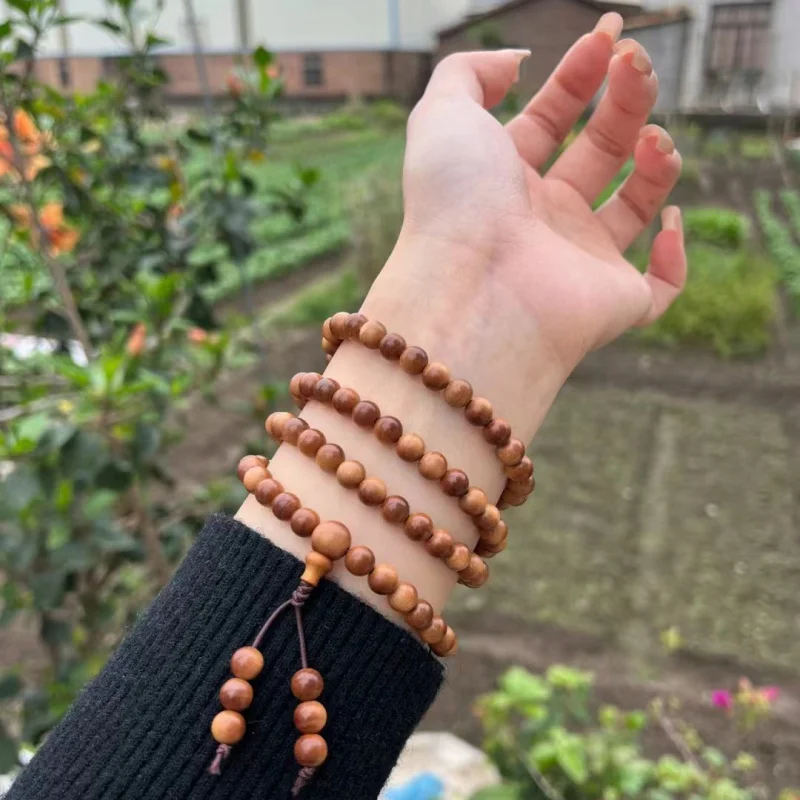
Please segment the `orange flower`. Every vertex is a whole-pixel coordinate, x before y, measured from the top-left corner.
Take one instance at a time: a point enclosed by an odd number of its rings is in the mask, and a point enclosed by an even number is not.
[[[200,344],[206,342],[210,336],[207,331],[198,327],[193,327],[187,333],[187,338],[191,343]]]
[[[43,144],[48,143],[48,138],[39,131],[30,115],[23,110],[19,109],[14,112],[13,121],[14,138],[16,139],[16,153],[14,145],[10,140],[8,128],[0,123],[0,177],[10,174],[17,178],[21,168],[27,180],[33,180],[41,169],[47,166],[50,162],[41,152]]]
[[[126,351],[128,355],[134,358],[139,357],[143,351],[146,343],[146,327],[144,323],[138,322],[135,326],[126,343]]]
[[[2,136],[3,131],[0,131],[0,178],[11,172],[14,168],[14,155],[13,148],[10,142]]]
[[[30,145],[38,145],[41,137],[40,133],[31,116],[24,109],[17,109],[14,114],[14,130],[17,137],[22,143]]]
[[[71,252],[75,247],[80,238],[78,232],[64,222],[62,205],[58,203],[48,203],[43,206],[39,214],[39,220],[47,238],[50,254],[54,256]]]
[[[244,91],[244,84],[242,80],[238,75],[232,73],[227,76],[226,81],[230,94],[235,97],[239,97]]]
[[[272,64],[267,70],[267,75],[272,79],[277,79],[281,75],[280,67],[276,64]]]

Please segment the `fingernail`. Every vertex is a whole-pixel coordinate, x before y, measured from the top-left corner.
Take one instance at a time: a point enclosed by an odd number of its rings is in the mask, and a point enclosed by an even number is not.
[[[650,135],[655,141],[655,147],[660,152],[669,155],[675,151],[675,146],[673,141],[667,132],[662,129],[657,129]]]
[[[520,75],[521,63],[531,55],[531,51],[527,49],[509,49],[505,52],[511,53],[517,60],[516,69],[516,75],[514,79],[514,83],[518,82]]]
[[[617,41],[622,31],[623,23],[622,17],[618,13],[610,12],[601,16],[594,29],[595,33],[603,34],[609,38],[612,44]]]
[[[682,217],[680,208],[677,206],[668,206],[662,209],[661,216],[662,228],[665,230],[673,230],[678,232],[682,232]]]
[[[630,56],[627,60],[636,70],[645,75],[650,75],[653,71],[653,65],[647,53],[639,44],[632,40],[624,40],[617,44],[615,49],[616,53],[624,58]]]

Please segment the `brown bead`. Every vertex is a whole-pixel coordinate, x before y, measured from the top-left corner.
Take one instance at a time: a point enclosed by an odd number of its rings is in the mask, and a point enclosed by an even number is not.
[[[433,618],[434,614],[432,606],[427,601],[421,600],[417,604],[411,611],[406,614],[405,619],[409,626],[416,630],[420,630],[429,626]]]
[[[494,412],[491,402],[485,398],[481,397],[474,397],[467,406],[465,410],[465,415],[470,424],[477,426],[483,427],[493,420]]]
[[[473,390],[471,386],[466,380],[456,379],[450,381],[448,385],[445,387],[443,395],[446,401],[450,406],[458,408],[463,408],[467,406],[471,400],[473,395]]]
[[[231,678],[226,681],[221,688],[219,695],[220,702],[223,708],[235,711],[241,711],[247,708],[251,705],[253,698],[253,687],[249,682],[241,678]]]
[[[361,329],[359,333],[359,340],[366,348],[375,350],[379,348],[382,340],[387,332],[385,326],[381,323],[377,321],[368,321]]]
[[[338,337],[336,337],[331,328],[331,318],[327,318],[324,322],[322,326],[322,334],[323,338],[327,339],[333,342],[338,342]]]
[[[327,443],[318,450],[315,458],[316,462],[324,472],[335,473],[339,466],[345,459],[344,452],[340,446],[332,443]]]
[[[518,482],[523,482],[530,478],[533,474],[533,463],[529,456],[524,456],[518,463],[504,468],[504,474],[513,481]]]
[[[336,476],[337,480],[343,487],[353,489],[357,488],[366,477],[366,471],[364,467],[360,462],[353,460],[348,460],[341,463],[336,471]]]
[[[493,530],[501,520],[500,512],[494,504],[488,504],[482,515],[474,517],[473,520],[476,526],[482,530]]]
[[[341,523],[336,521],[326,521],[319,524],[314,531],[311,538],[312,546],[314,550],[335,561],[343,557],[351,546],[351,535],[349,529]]]
[[[313,586],[317,586],[323,577],[324,577],[333,569],[333,563],[330,558],[316,551],[313,550],[305,555],[305,569],[300,580]]]
[[[256,648],[249,646],[238,648],[231,657],[230,665],[231,671],[235,677],[241,678],[247,680],[251,680],[258,676],[262,670],[264,665],[264,658],[262,653]]]
[[[344,340],[346,337],[346,327],[350,317],[350,312],[339,312],[330,317],[330,329],[334,336],[340,340]]]
[[[255,496],[258,502],[264,506],[270,506],[275,498],[284,491],[282,484],[273,478],[269,478],[258,484],[255,492]]]
[[[489,568],[480,556],[473,553],[470,558],[468,566],[459,572],[459,580],[465,585],[471,588],[478,588],[487,582],[489,575]]]
[[[365,546],[356,546],[349,550],[344,561],[346,569],[353,575],[361,577],[368,575],[375,566],[375,556],[371,549]]]
[[[466,545],[460,542],[456,542],[454,546],[453,551],[450,555],[445,558],[445,562],[448,567],[454,571],[458,572],[468,567],[472,553]]]
[[[406,348],[406,341],[402,336],[392,333],[387,333],[383,338],[380,343],[379,349],[382,356],[388,360],[392,361],[399,360]]]
[[[428,480],[438,480],[442,478],[447,471],[447,460],[444,455],[436,451],[431,451],[424,454],[418,463],[418,469],[421,475]]]
[[[300,508],[291,516],[290,525],[295,534],[304,538],[310,537],[320,521],[319,515],[313,510],[309,508]]]
[[[404,582],[400,582],[395,590],[389,595],[388,600],[389,604],[392,609],[401,613],[406,613],[412,610],[416,605],[418,601],[418,593],[416,589],[412,584]]]
[[[381,505],[381,514],[386,521],[393,524],[403,524],[409,516],[410,510],[408,502],[402,496],[394,495],[385,498]]]
[[[405,349],[400,357],[400,365],[408,374],[415,375],[421,374],[427,365],[429,360],[427,354],[424,349],[416,346],[410,346]]]
[[[441,641],[444,637],[447,626],[443,619],[439,616],[435,616],[427,627],[421,630],[419,633],[420,638],[429,645],[435,644]]]
[[[504,445],[496,448],[496,452],[497,456],[502,463],[508,466],[517,464],[521,461],[525,454],[525,446],[518,438],[512,438]]]
[[[248,470],[254,467],[260,467],[266,469],[268,466],[269,461],[266,457],[258,455],[245,455],[239,462],[237,466],[237,475],[240,481],[243,481],[244,477]]]
[[[339,343],[327,339],[323,336],[321,340],[321,346],[324,352],[329,356],[333,356],[338,349]]]
[[[287,420],[291,419],[295,416],[288,412],[275,412],[268,416],[265,425],[267,433],[276,441],[282,441],[282,430],[283,426]]]
[[[358,488],[358,494],[359,498],[365,505],[374,506],[381,505],[387,495],[387,488],[384,482],[380,478],[371,477],[363,480]]]
[[[212,737],[220,744],[232,745],[237,743],[243,738],[246,731],[246,723],[244,717],[236,711],[232,710],[225,710],[220,712],[213,718],[211,726]]]
[[[301,506],[301,502],[297,496],[288,492],[284,492],[277,495],[274,499],[271,506],[274,516],[278,519],[284,521],[290,520],[293,515]]]
[[[505,540],[508,535],[508,528],[507,524],[504,520],[500,520],[494,528],[486,530],[482,530],[480,534],[480,539],[482,543],[492,546],[496,545]]]
[[[425,386],[433,390],[441,390],[445,388],[450,381],[450,373],[448,368],[444,365],[438,362],[431,362],[424,370],[422,374],[422,381]]]
[[[359,313],[349,314],[348,322],[345,325],[345,330],[346,338],[358,341],[361,328],[368,322],[367,317]]]
[[[483,432],[483,436],[488,443],[497,446],[501,446],[507,443],[511,436],[511,426],[506,420],[499,418],[495,418],[484,427]]]
[[[466,513],[472,516],[477,516],[483,513],[488,503],[488,499],[484,491],[477,487],[469,487],[468,492],[459,499],[459,507]]]
[[[319,733],[325,726],[327,722],[327,712],[324,706],[317,701],[306,701],[301,703],[295,708],[293,718],[295,727],[300,733],[305,734]]]
[[[352,412],[352,418],[355,423],[361,427],[366,428],[372,428],[381,415],[379,407],[374,403],[370,401],[360,401],[354,408]]]
[[[417,512],[410,515],[406,520],[404,524],[404,531],[407,537],[414,541],[423,541],[431,537],[433,530],[433,523],[430,517],[426,513]]]
[[[396,444],[403,434],[403,428],[402,424],[396,417],[390,416],[382,416],[376,422],[374,426],[374,432],[379,441],[388,444]]]
[[[507,547],[507,538],[497,545],[489,545],[481,541],[476,545],[475,553],[484,558],[491,558],[500,553]]]
[[[310,457],[314,457],[319,449],[326,443],[326,438],[322,432],[316,429],[309,428],[300,434],[297,441],[297,447],[303,454]]]
[[[398,456],[403,460],[409,462],[416,462],[425,454],[425,444],[423,439],[418,434],[411,434],[405,434],[397,441],[396,449]]]
[[[301,372],[294,375],[291,379],[289,384],[289,388],[290,394],[294,397],[301,397],[303,396],[301,392],[300,383],[305,373]]]
[[[343,414],[351,414],[356,405],[360,402],[360,396],[355,390],[348,388],[341,388],[333,395],[332,404],[336,411]]]
[[[288,444],[296,445],[300,434],[309,427],[307,422],[299,418],[295,417],[286,421],[282,428],[282,435],[283,441],[290,443]]]
[[[312,396],[317,383],[322,377],[319,373],[313,372],[305,373],[299,381],[300,395],[309,400]]]
[[[324,682],[322,676],[317,670],[310,668],[306,668],[298,671],[292,676],[291,683],[291,690],[293,695],[299,700],[304,702],[318,699],[322,693],[324,688]]]
[[[303,767],[315,768],[320,766],[327,760],[328,750],[327,744],[324,738],[318,734],[305,734],[295,742],[294,751],[295,760]]]
[[[259,465],[249,468],[243,477],[242,482],[246,490],[251,493],[255,492],[259,484],[263,481],[271,477],[270,472],[264,467]]]
[[[529,496],[525,494],[508,494],[504,492],[501,496],[501,502],[507,506],[512,506],[517,507],[523,505]]]
[[[450,533],[442,529],[436,529],[425,543],[425,547],[430,554],[437,558],[447,558],[453,552],[455,545],[454,539]]]
[[[469,491],[469,479],[465,472],[459,469],[449,469],[440,480],[440,485],[445,494],[454,497],[462,497]]]
[[[330,403],[335,393],[341,388],[338,382],[330,378],[322,377],[316,384],[312,395],[313,399],[326,404]]]
[[[451,656],[457,651],[457,639],[454,630],[448,626],[443,638],[437,643],[431,645],[431,648],[435,654],[441,657]]]
[[[397,589],[399,582],[397,571],[394,567],[388,564],[377,564],[368,577],[368,583],[370,587],[376,594],[383,595],[388,595],[392,593]]]

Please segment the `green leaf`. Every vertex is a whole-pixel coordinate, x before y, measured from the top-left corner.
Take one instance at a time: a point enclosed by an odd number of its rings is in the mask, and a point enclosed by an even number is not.
[[[15,9],[21,13],[26,14],[31,10],[33,4],[33,0],[6,0],[6,4],[11,8]]]
[[[65,576],[63,572],[52,570],[46,572],[42,572],[32,575],[29,579],[29,583],[37,609],[44,611],[49,611],[59,607],[65,592]]]
[[[72,640],[72,626],[67,622],[46,617],[42,620],[41,631],[41,636],[45,643],[52,645],[65,644]]]
[[[582,784],[588,779],[589,775],[584,746],[579,736],[556,728],[553,732],[553,741],[556,753],[556,760],[559,766],[568,778],[578,785]]]
[[[10,20],[7,20],[0,25],[0,41],[6,38],[11,35],[12,29],[12,24]]]
[[[274,57],[272,53],[260,44],[253,52],[252,57],[255,64],[262,69],[270,65],[273,61]]]
[[[652,777],[653,771],[653,767],[652,763],[643,759],[637,759],[621,766],[619,773],[619,787],[626,796],[634,798],[640,797],[643,790]]]
[[[714,769],[719,769],[724,768],[727,764],[727,760],[724,754],[718,749],[711,747],[703,748],[702,757],[709,766]]]
[[[16,430],[19,437],[31,440],[37,442],[47,428],[49,423],[49,418],[47,414],[39,413],[24,418],[17,426]]]
[[[105,18],[96,20],[96,24],[108,30],[113,33],[118,34],[122,34],[122,27],[117,23],[110,19]]]
[[[16,696],[22,690],[22,682],[18,676],[14,674],[5,674],[0,679],[0,701],[7,700]]]
[[[146,47],[149,49],[154,47],[166,45],[170,44],[169,40],[158,36],[152,33],[148,33],[146,40]]]
[[[9,772],[19,765],[18,756],[18,749],[16,743],[8,733],[3,723],[0,721],[0,774]]]
[[[500,684],[502,690],[512,697],[514,703],[544,703],[551,697],[551,691],[543,679],[519,667],[511,667],[501,679]]]
[[[157,426],[148,424],[141,422],[137,422],[132,447],[132,453],[134,461],[138,464],[145,464],[152,460],[158,451],[161,441],[161,431]]]
[[[541,772],[549,772],[557,762],[556,747],[551,741],[541,741],[531,749],[529,756],[535,767]]]
[[[39,480],[33,468],[26,464],[18,464],[7,478],[0,485],[0,505],[4,505],[13,512],[18,512],[27,507],[40,492],[40,485]]]
[[[475,794],[471,796],[470,800],[523,800],[524,796],[521,789],[510,785],[500,785],[498,786],[486,787],[480,790]]]

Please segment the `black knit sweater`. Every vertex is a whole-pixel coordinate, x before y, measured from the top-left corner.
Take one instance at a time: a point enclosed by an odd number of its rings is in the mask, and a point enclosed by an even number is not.
[[[292,616],[288,614],[264,642],[265,670],[254,682],[255,699],[245,715],[249,725],[244,739],[233,750],[219,778],[205,773],[217,749],[208,728],[219,709],[218,690],[229,674],[228,659],[235,648],[249,643],[270,611],[292,595],[302,571],[302,563],[235,520],[212,517],[169,585],[162,591],[97,678],[86,689],[14,785],[7,800],[184,799],[244,800],[249,798],[288,800],[298,769],[293,757],[295,700],[289,689],[290,676],[299,668],[298,642]],[[378,795],[404,743],[435,696],[444,676],[440,663],[412,637],[358,599],[326,579],[314,593],[304,609],[310,665],[322,672],[326,685],[321,699],[330,717],[323,733],[329,744],[329,759],[300,797],[304,800],[370,800]]]

